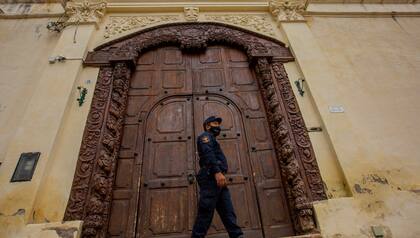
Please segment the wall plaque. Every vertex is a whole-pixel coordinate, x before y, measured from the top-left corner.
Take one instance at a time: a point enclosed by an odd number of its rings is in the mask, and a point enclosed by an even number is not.
[[[335,105],[333,106],[329,106],[329,111],[332,113],[344,113],[344,107],[340,105]]]
[[[11,182],[17,182],[30,181],[32,178],[38,160],[40,156],[40,152],[31,152],[27,153],[22,153],[19,159],[18,163],[11,179]]]

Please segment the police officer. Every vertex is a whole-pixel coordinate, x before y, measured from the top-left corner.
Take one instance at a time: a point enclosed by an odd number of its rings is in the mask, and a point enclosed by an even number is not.
[[[226,158],[216,139],[221,130],[220,125],[223,119],[213,116],[211,116],[203,122],[204,131],[197,139],[197,148],[200,159],[199,161],[200,169],[196,177],[200,188],[200,195],[197,215],[192,233],[192,238],[201,238],[205,236],[211,224],[215,209],[216,209],[228,233],[230,238],[243,238],[243,234],[240,227],[237,225],[235,212],[232,203],[230,193],[227,187],[225,175],[228,169]]]

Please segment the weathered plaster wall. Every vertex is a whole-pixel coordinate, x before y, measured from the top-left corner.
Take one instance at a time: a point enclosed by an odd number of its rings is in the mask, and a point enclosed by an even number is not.
[[[43,70],[48,64],[48,59],[57,42],[58,38],[56,34],[49,33],[45,26],[50,19],[33,19],[29,20],[21,19],[0,19],[0,70],[1,74],[0,79],[0,162],[2,162],[6,153],[6,149],[18,126],[23,114],[32,95],[34,86],[38,83]]]
[[[85,121],[98,70],[93,68],[84,70],[81,61],[86,51],[91,34],[95,27],[91,25],[81,25],[77,27],[69,26],[60,34],[50,33],[58,39],[49,53],[54,56],[61,55],[70,59],[52,64],[48,64],[48,56],[44,58],[47,63],[43,68],[38,81],[32,85],[33,92],[26,108],[22,113],[21,119],[18,123],[16,133],[11,137],[3,163],[0,169],[0,237],[52,237],[30,224],[43,214],[41,210],[37,209],[37,204],[41,204],[46,210],[52,209],[57,221],[61,221],[63,209],[54,210],[59,206],[65,206],[72,180]],[[41,155],[31,181],[15,183],[10,183],[10,179],[16,165],[19,155],[22,151],[40,151]],[[87,102],[80,109],[76,100],[79,96],[77,88],[79,85],[88,88]],[[29,58],[30,50],[23,52],[18,49],[8,54],[12,57],[20,56],[22,61]],[[43,57],[35,55],[36,59],[41,67],[43,63]],[[30,68],[36,71],[38,65],[34,63]],[[26,45],[34,45],[26,41],[22,47],[26,50]],[[41,222],[50,222],[45,217]],[[47,19],[41,26],[46,27]],[[69,130],[68,124],[72,125]],[[38,236],[31,235],[40,233]],[[30,20],[25,20],[29,24]],[[65,133],[64,138],[61,133]]]
[[[420,18],[409,17],[381,18],[348,18],[314,17],[309,19],[308,24],[312,33],[328,60],[331,72],[336,77],[319,85],[315,82],[311,82],[315,87],[332,89],[331,94],[337,95],[331,103],[343,104],[345,110],[340,119],[335,121],[327,119],[326,123],[334,123],[335,131],[329,131],[330,135],[335,138],[332,142],[338,153],[343,155],[338,158],[354,195],[352,198],[341,198],[319,203],[316,208],[323,233],[328,237],[371,237],[371,225],[383,226],[389,237],[420,237],[420,229],[417,224],[419,218],[420,200],[419,190],[420,184],[420,150],[418,150],[420,126],[418,118],[420,114],[420,107],[416,104],[420,99],[420,80]],[[318,110],[329,110],[323,107]]]
[[[341,94],[340,98],[346,109],[346,116],[355,126],[351,130],[357,133],[361,139],[357,143],[363,145],[366,150],[365,157],[368,163],[370,158],[378,170],[402,169],[412,180],[399,179],[397,183],[411,185],[413,181],[420,181],[420,175],[416,172],[419,168],[418,159],[420,155],[418,148],[420,139],[417,135],[420,130],[418,119],[420,108],[414,104],[420,99],[419,88],[420,90],[420,58],[420,18],[323,18],[319,17],[308,23],[319,44],[329,59],[330,63],[333,67],[337,82],[338,90]],[[377,163],[379,159],[388,163]]]
[[[330,139],[326,131],[317,109],[306,81],[303,84],[304,95],[301,97],[296,86],[295,88],[295,81],[304,78],[296,62],[285,63],[285,68],[288,74],[290,82],[303,116],[307,128],[316,127],[320,127],[322,131],[320,132],[308,132],[313,146],[317,161],[324,183],[328,198],[333,198],[346,197],[351,195],[347,182],[343,174],[343,172],[331,143]]]
[[[82,70],[74,85],[71,95],[71,99],[67,105],[68,109],[56,140],[54,148],[50,157],[51,161],[44,175],[42,183],[37,193],[33,214],[33,222],[37,223],[48,222],[58,222],[62,220],[68,200],[73,179],[78,156],[87,116],[90,106],[99,70],[99,68],[86,67]],[[78,86],[85,87],[88,91],[84,104],[80,107],[76,100],[79,96]]]

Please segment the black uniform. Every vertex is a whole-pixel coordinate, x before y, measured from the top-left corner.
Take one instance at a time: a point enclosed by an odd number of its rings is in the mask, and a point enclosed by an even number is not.
[[[228,170],[227,160],[214,135],[208,132],[203,132],[197,139],[197,146],[200,159],[200,170],[196,177],[200,188],[200,196],[196,220],[193,228],[192,235],[193,238],[205,237],[206,234],[211,224],[215,209],[216,209],[228,233],[230,238],[237,238],[243,234],[236,222],[236,218],[229,191],[227,187],[219,188],[217,184],[214,174],[218,172],[226,173]]]

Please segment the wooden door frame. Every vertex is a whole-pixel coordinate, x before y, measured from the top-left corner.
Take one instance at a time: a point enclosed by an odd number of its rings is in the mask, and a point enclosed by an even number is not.
[[[131,75],[140,54],[152,48],[166,46],[176,46],[185,51],[196,51],[205,50],[207,45],[222,44],[238,48],[244,51],[248,57],[251,68],[255,71],[260,90],[267,113],[267,117],[277,157],[280,163],[290,212],[296,234],[319,233],[314,215],[312,201],[327,199],[322,180],[309,137],[301,114],[286,73],[283,64],[294,60],[290,50],[281,42],[259,34],[225,24],[204,22],[205,23],[183,23],[167,24],[143,30],[102,45],[89,52],[84,62],[85,66],[100,67],[93,98],[82,141],[71,191],[64,218],[65,221],[74,220],[83,220],[82,237],[105,237],[106,235],[112,198],[112,188],[115,178],[117,158],[121,141]]]

